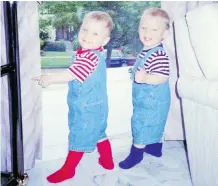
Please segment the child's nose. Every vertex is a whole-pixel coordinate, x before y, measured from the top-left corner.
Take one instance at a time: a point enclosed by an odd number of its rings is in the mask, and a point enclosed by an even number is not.
[[[149,35],[150,33],[150,32],[147,28],[144,32],[145,35]]]
[[[85,39],[88,39],[90,37],[90,33],[88,32],[86,32],[84,36]]]

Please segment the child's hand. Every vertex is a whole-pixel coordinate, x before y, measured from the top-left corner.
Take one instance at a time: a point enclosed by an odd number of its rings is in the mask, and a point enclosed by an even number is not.
[[[135,82],[138,83],[143,83],[144,82],[146,71],[145,73],[144,69],[140,68],[138,69],[140,70],[136,71],[135,76]]]
[[[33,77],[32,80],[37,81],[38,81],[38,83],[42,88],[46,88],[47,87],[50,85],[49,80],[49,76],[47,75],[42,75],[38,77]]]

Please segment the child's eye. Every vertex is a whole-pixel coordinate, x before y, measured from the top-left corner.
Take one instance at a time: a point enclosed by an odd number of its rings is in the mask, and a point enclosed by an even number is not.
[[[142,27],[142,30],[148,29],[146,27]]]
[[[85,32],[88,30],[85,28],[81,29]]]
[[[96,36],[99,34],[95,32],[95,33],[92,34]]]
[[[152,31],[157,31],[157,29],[152,29]]]

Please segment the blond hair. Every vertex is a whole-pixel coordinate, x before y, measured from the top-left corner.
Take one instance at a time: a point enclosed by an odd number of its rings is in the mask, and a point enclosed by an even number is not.
[[[170,18],[167,12],[160,8],[149,8],[145,10],[142,16],[142,18],[148,15],[154,17],[159,17],[163,19],[166,25],[166,29],[169,29],[170,25]]]
[[[103,21],[106,23],[106,27],[110,30],[108,31],[111,32],[113,28],[113,21],[111,17],[108,13],[101,11],[92,11],[85,15],[84,19],[94,19],[98,21]]]

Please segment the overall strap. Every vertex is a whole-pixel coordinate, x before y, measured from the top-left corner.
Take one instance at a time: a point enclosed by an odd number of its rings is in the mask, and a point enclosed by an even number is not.
[[[151,54],[157,52],[158,50],[162,50],[163,48],[159,46],[157,47],[155,47],[149,50],[146,54],[143,59],[147,59]]]
[[[98,67],[99,65],[101,68],[102,64],[104,66],[105,65],[106,67],[105,55],[104,57],[103,53],[97,50],[92,50],[97,56],[99,61],[98,63]]]
[[[98,50],[92,50],[97,56],[99,59],[99,61],[102,57],[101,51],[100,53]]]
[[[138,59],[136,60],[136,64],[134,66],[132,73],[131,79],[134,81],[135,72],[137,71],[138,67],[144,68],[144,63],[149,56],[153,53],[159,50],[163,50],[163,48],[159,46],[158,46],[156,47],[155,47],[149,50],[146,54],[142,59]]]

